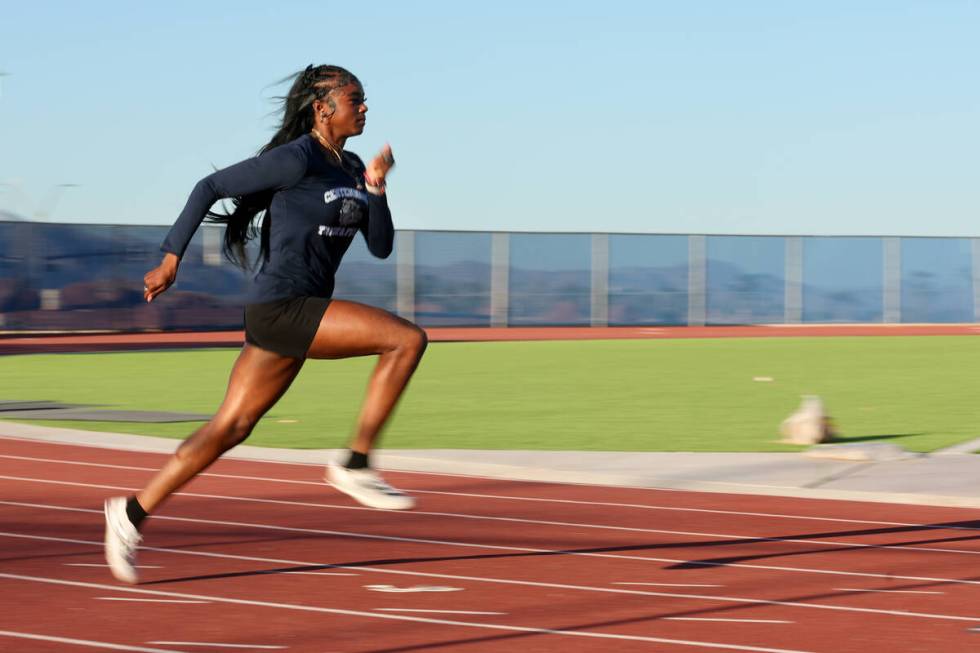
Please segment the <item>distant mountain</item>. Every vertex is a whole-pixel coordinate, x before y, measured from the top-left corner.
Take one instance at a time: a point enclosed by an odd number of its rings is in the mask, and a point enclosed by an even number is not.
[[[0,209],[0,222],[5,221],[19,222],[28,221],[27,217],[18,214],[7,210]]]
[[[167,231],[166,227],[111,225],[85,225],[31,222],[7,211],[0,216],[0,267],[0,329],[113,329],[126,330],[181,325],[185,328],[236,328],[241,322],[241,301],[245,283],[244,273],[221,259],[204,262],[201,229],[185,253],[177,283],[151,310],[146,306],[142,291],[143,275],[158,264],[162,257],[159,246]]]

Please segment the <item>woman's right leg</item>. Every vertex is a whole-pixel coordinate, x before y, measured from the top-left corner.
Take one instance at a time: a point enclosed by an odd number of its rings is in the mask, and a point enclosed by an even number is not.
[[[246,439],[258,421],[285,392],[303,365],[303,359],[285,357],[246,343],[233,368],[224,400],[214,417],[182,443],[171,458],[136,497],[139,506],[147,513],[152,513],[173,493],[216,460],[221,454]],[[140,539],[136,529],[125,514],[125,498],[117,497],[106,502],[107,531],[106,536],[106,556],[114,575],[120,580],[132,583],[138,581],[135,569],[135,549]]]
[[[378,361],[371,376],[350,447],[350,455],[347,464],[330,464],[327,470],[327,481],[362,504],[374,508],[403,510],[415,507],[414,499],[385,483],[368,463],[368,456],[416,368],[426,348],[427,338],[423,330],[410,322],[380,309],[350,301],[333,300],[327,308],[307,353],[309,358],[334,359],[358,356],[377,355]]]

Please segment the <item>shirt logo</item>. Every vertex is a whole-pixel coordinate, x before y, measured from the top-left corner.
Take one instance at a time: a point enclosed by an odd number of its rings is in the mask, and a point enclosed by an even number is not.
[[[350,227],[332,227],[325,225],[318,225],[318,235],[323,236],[350,237],[357,235],[357,229]]]
[[[365,219],[368,202],[368,197],[365,192],[354,188],[342,187],[328,190],[324,194],[324,200],[326,204],[341,200],[338,216],[338,221],[342,227],[349,227],[358,225]]]
[[[341,198],[348,199],[356,199],[368,204],[368,196],[366,192],[357,189],[344,187],[329,190],[324,193],[324,201],[328,204]]]

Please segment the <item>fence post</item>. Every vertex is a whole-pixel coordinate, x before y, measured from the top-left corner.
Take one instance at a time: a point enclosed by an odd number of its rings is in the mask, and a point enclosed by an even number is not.
[[[396,234],[396,312],[406,320],[415,322],[415,231],[398,230]]]
[[[803,310],[803,238],[798,236],[789,236],[785,238],[784,283],[784,322],[788,324],[797,324],[802,322]]]
[[[36,243],[36,233],[39,228],[35,223],[26,221],[18,224],[19,246],[14,250],[19,252],[20,265],[29,286],[40,291],[41,287],[40,276],[39,253],[42,249]]]
[[[592,247],[591,266],[591,327],[604,327],[608,325],[608,296],[609,274],[609,234],[592,234],[591,243]]]
[[[222,263],[222,245],[223,231],[220,227],[214,226],[205,226],[202,230],[202,241],[203,263],[208,266],[220,266]]]
[[[883,253],[883,323],[901,323],[901,239],[897,237],[886,237],[882,239]]]
[[[706,266],[706,237],[702,235],[688,235],[688,242],[689,249],[688,260],[688,326],[704,326],[706,319],[706,283],[707,279]]]
[[[492,327],[508,327],[509,305],[509,269],[510,265],[509,246],[509,233],[493,233],[491,244],[490,322]]]

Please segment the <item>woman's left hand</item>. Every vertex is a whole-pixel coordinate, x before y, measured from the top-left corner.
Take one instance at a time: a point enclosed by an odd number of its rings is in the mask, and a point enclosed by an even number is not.
[[[369,180],[373,181],[377,185],[383,185],[387,174],[395,164],[390,145],[386,144],[378,155],[373,158],[366,168],[366,174]]]

